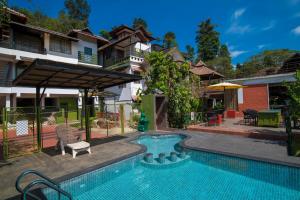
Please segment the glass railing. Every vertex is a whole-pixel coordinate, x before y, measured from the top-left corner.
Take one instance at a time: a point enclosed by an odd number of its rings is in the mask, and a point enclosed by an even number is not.
[[[98,63],[97,56],[96,54],[88,55],[81,51],[78,51],[78,61],[84,63],[93,64],[97,65]]]

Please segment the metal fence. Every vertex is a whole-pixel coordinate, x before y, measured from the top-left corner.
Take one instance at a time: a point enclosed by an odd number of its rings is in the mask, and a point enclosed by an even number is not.
[[[34,107],[20,107],[16,108],[3,108],[0,116],[2,124],[0,125],[2,129],[0,130],[1,134],[0,139],[2,140],[1,144],[2,148],[2,158],[5,159],[37,151],[36,123],[35,122],[35,111]]]
[[[57,144],[56,127],[61,124],[65,124],[82,130],[83,134],[83,139],[88,139],[85,134],[87,129],[91,139],[99,139],[112,136],[125,134],[136,131],[140,114],[137,104],[122,104],[106,104],[101,108],[97,106],[87,106],[86,110],[79,107],[74,107],[72,108],[67,106],[59,107],[45,107],[41,108],[40,113],[41,139],[41,148],[54,148]],[[9,108],[3,108],[0,114],[0,144],[1,146],[0,159],[6,159],[14,157],[39,151],[38,144],[39,137],[38,139],[35,107],[13,107]],[[88,119],[86,124],[86,119]]]

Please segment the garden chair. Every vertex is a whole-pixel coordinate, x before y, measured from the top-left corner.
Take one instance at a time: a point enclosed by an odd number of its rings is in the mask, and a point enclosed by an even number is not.
[[[56,128],[56,133],[58,138],[58,142],[60,146],[61,152],[62,150],[62,155],[65,155],[65,147],[68,147],[72,149],[72,154],[73,158],[75,158],[78,152],[84,151],[88,151],[89,154],[91,154],[90,143],[83,141],[82,140],[82,134],[83,132],[77,129],[64,124],[62,125],[58,125]]]
[[[247,109],[243,111],[244,117],[244,123],[246,124],[250,124],[250,126],[253,122],[254,125],[257,125],[258,117],[258,112],[255,110],[251,109]]]
[[[207,125],[210,126],[214,125],[215,127],[217,124],[217,113],[212,111],[208,112],[206,112],[205,116],[206,114]]]

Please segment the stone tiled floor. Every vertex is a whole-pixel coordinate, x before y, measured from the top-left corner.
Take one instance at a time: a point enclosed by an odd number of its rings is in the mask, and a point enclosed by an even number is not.
[[[52,178],[55,178],[61,180],[63,176],[70,174],[76,175],[76,172],[84,170],[88,170],[94,167],[100,167],[101,164],[112,162],[119,158],[126,156],[132,156],[137,153],[141,153],[143,150],[140,146],[127,142],[138,134],[130,134],[125,136],[127,137],[115,136],[110,138],[94,140],[92,144],[92,154],[82,154],[75,158],[74,160],[69,152],[64,157],[56,151],[52,149],[39,153],[10,160],[10,164],[0,167],[0,182],[1,194],[0,199],[5,199],[14,196],[18,194],[14,187],[14,184],[17,176],[25,169],[35,169]],[[253,157],[270,160],[274,162],[288,163],[292,165],[296,165],[300,167],[300,157],[289,157],[286,153],[286,147],[284,142],[267,140],[254,139],[238,136],[197,132],[175,130],[172,132],[185,133],[191,136],[191,138],[185,141],[185,145],[191,148],[202,150],[206,150],[218,152],[223,152],[229,154],[237,154],[241,156]],[[26,179],[25,182],[27,182],[31,179]]]
[[[252,138],[267,138],[271,139],[280,140],[285,139],[286,135],[284,127],[277,128],[267,127],[259,127],[250,125],[246,125],[243,123],[243,119],[241,118],[230,119],[226,118],[221,125],[217,126],[206,126],[205,124],[201,124],[191,125],[187,128],[190,130],[208,132],[216,133],[220,133],[234,135],[240,135]],[[300,134],[300,130],[293,130],[295,133]]]
[[[276,162],[283,163],[287,163],[300,167],[300,157],[287,156],[286,142],[282,141],[277,141],[247,138],[240,136],[234,136],[230,135],[209,133],[199,132],[186,132],[190,135],[192,135],[192,138],[186,141],[185,144],[190,147],[197,149],[204,149],[217,152],[222,152],[230,154],[237,154],[245,157],[263,159]]]
[[[57,178],[83,170],[96,165],[117,159],[124,156],[137,153],[141,150],[140,146],[133,144],[127,143],[127,137],[113,136],[113,137],[104,139],[94,140],[91,148],[92,154],[85,153],[81,154],[79,153],[75,159],[72,158],[71,152],[67,152],[65,156],[62,156],[59,152],[52,149],[45,150],[44,152],[38,153],[9,160],[10,164],[0,167],[0,199],[5,199],[17,195],[18,193],[15,189],[14,185],[17,177],[21,172],[27,169],[32,169],[37,170],[50,177],[51,178]],[[24,180],[25,184],[29,182],[33,177]]]

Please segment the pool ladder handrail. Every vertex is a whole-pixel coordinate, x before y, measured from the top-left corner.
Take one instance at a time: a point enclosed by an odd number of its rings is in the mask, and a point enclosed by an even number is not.
[[[27,195],[35,199],[40,200],[42,199],[38,197],[30,192],[30,189],[34,186],[40,184],[48,187],[58,192],[58,196],[59,200],[61,199],[61,194],[65,196],[70,200],[72,200],[73,199],[71,194],[60,188],[60,187],[59,183],[58,183],[46,176],[39,172],[35,170],[27,170],[23,172],[18,176],[15,184],[16,190],[22,194],[22,199],[25,200],[26,200]],[[24,177],[28,175],[29,174],[33,174],[43,179],[36,179],[30,182],[26,187],[22,188],[20,186],[20,182]]]

